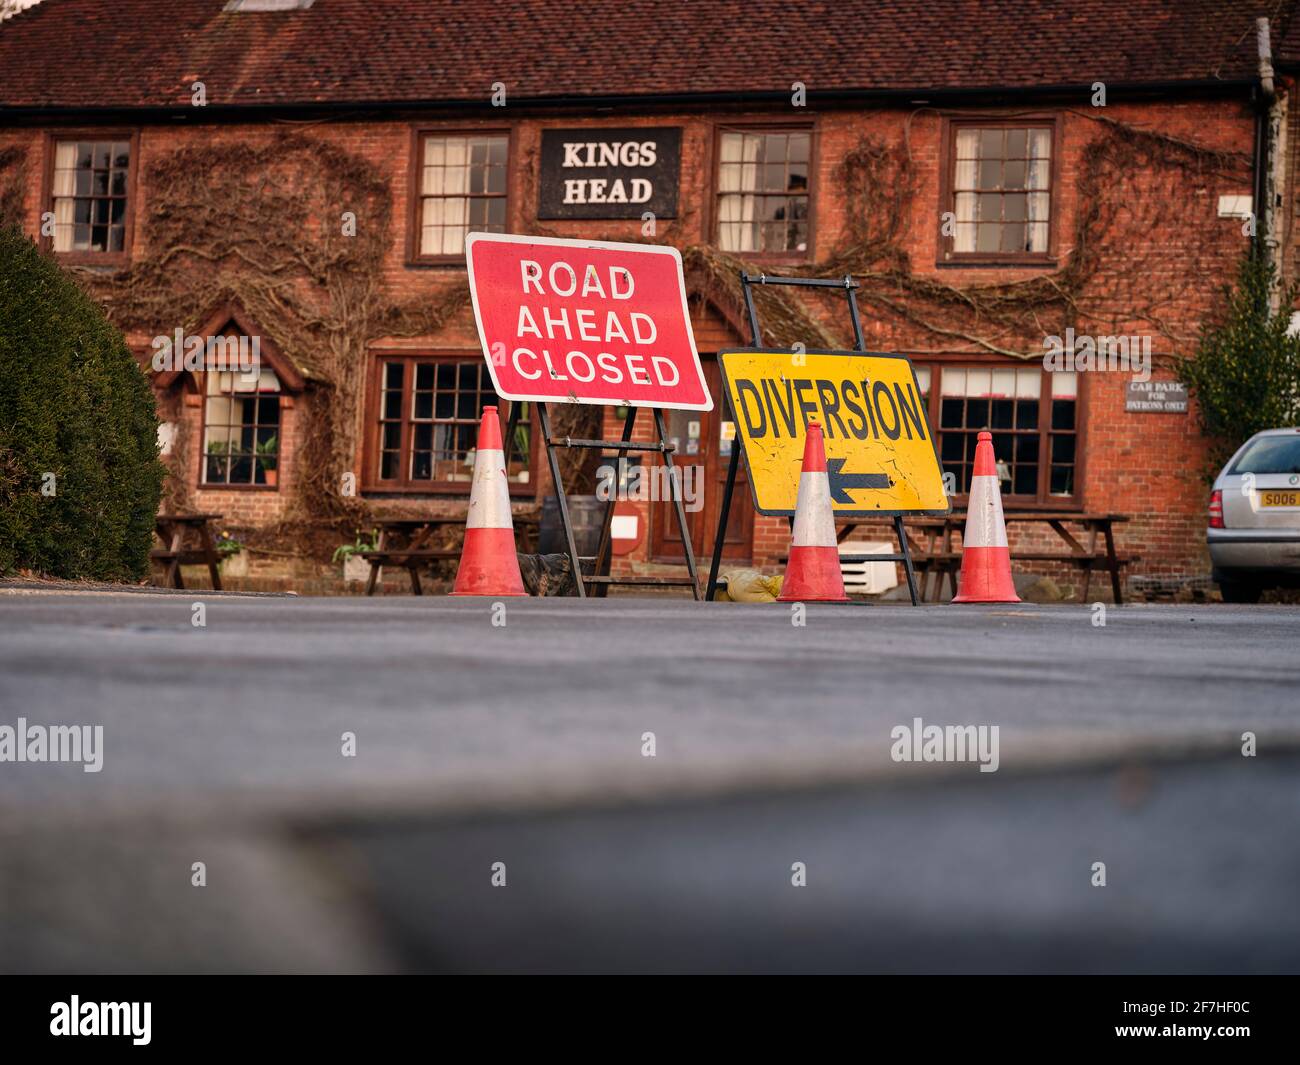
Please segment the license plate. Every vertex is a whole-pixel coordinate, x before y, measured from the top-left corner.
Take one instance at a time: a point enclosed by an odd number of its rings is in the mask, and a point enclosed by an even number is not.
[[[1284,491],[1260,491],[1259,499],[1261,507],[1300,507],[1300,490],[1288,490]]]

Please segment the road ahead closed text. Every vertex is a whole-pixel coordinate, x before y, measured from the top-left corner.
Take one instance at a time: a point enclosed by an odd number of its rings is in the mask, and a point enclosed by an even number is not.
[[[949,507],[923,402],[908,359],[898,356],[857,354],[724,352],[720,357],[759,512],[770,514],[793,513],[807,424],[812,420],[822,425],[833,508],[837,514],[944,512]]]
[[[712,405],[690,329],[679,255],[675,249],[656,246],[480,234],[469,234],[466,250],[476,321],[497,393],[508,399],[710,410]]]

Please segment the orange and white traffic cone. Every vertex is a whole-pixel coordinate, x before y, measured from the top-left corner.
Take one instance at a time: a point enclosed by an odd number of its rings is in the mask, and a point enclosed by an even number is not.
[[[798,492],[792,540],[788,563],[779,602],[818,601],[843,602],[849,601],[845,591],[840,563],[821,426],[809,421]]]
[[[517,558],[500,426],[497,406],[484,406],[481,418],[463,549],[452,595],[469,596],[526,596]]]
[[[952,601],[956,603],[1015,603],[1021,601],[1016,593],[1011,571],[1009,551],[991,432],[979,432],[963,542],[959,593]]]

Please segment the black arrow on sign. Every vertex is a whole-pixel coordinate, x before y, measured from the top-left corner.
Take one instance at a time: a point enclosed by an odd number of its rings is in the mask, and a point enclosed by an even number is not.
[[[832,501],[843,503],[852,503],[856,501],[848,494],[848,489],[888,489],[892,483],[888,475],[880,473],[843,473],[842,468],[847,459],[840,457],[827,459],[827,470]]]

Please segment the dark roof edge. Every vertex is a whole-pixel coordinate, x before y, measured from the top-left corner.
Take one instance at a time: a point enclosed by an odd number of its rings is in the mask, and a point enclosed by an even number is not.
[[[430,110],[502,112],[488,100],[409,100],[308,101],[226,105],[212,104],[199,108],[183,105],[133,107],[31,106],[9,107],[0,102],[0,121],[7,117],[104,117],[129,115],[137,118],[236,117],[284,113],[319,114],[362,111],[379,112]],[[1012,86],[950,89],[916,88],[881,90],[808,90],[806,97],[809,103],[896,103],[900,101],[987,101],[1010,98],[1033,99],[1076,95],[1086,100],[1093,91],[1093,82],[1040,86]],[[518,97],[508,101],[510,109],[584,109],[638,106],[650,107],[787,102],[791,91],[784,90],[711,93],[636,94],[600,96],[548,96]],[[1108,97],[1164,95],[1174,90],[1197,93],[1254,89],[1259,79],[1253,78],[1205,78],[1139,82],[1105,83]]]

